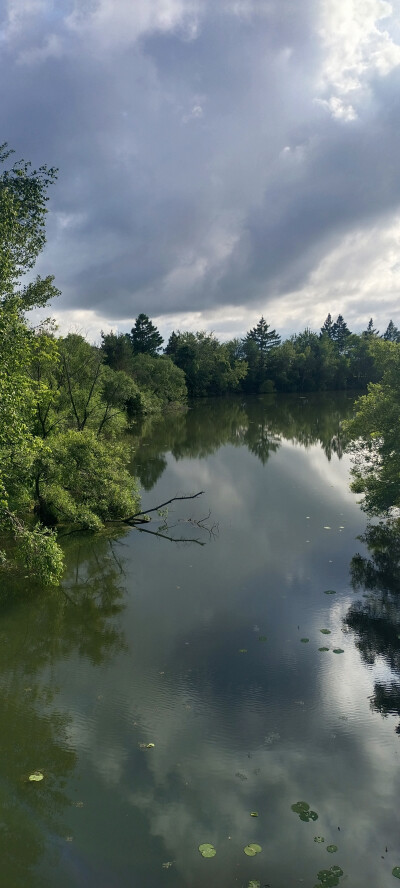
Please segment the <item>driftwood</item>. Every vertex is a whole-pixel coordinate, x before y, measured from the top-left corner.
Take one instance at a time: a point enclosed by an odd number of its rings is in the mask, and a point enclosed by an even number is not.
[[[143,509],[124,519],[124,522],[131,525],[144,523],[148,523],[147,515],[152,512],[158,511],[164,507],[176,501],[181,500],[195,499],[205,492],[201,491],[193,495],[176,496],[158,505],[147,510]]]

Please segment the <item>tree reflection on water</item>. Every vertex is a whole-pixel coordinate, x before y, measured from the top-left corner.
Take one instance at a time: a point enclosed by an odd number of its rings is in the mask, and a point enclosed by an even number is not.
[[[355,591],[364,590],[364,597],[351,606],[344,621],[346,626],[353,630],[357,639],[356,644],[365,663],[373,666],[379,657],[391,671],[391,678],[386,682],[376,681],[370,705],[384,716],[391,714],[400,716],[400,529],[397,520],[368,526],[361,540],[367,544],[370,554],[368,558],[358,554],[353,557],[351,564],[351,581]],[[395,730],[400,735],[400,724]]]

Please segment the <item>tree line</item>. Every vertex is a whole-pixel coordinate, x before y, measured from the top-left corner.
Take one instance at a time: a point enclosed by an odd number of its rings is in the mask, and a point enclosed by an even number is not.
[[[187,393],[192,398],[225,394],[232,392],[262,393],[281,392],[302,392],[353,389],[361,389],[380,378],[380,362],[377,358],[376,342],[400,344],[400,332],[391,319],[383,335],[375,328],[372,317],[365,330],[358,334],[352,333],[341,314],[334,323],[329,313],[318,334],[308,328],[284,341],[263,317],[243,337],[220,343],[213,333],[172,331],[162,355],[163,338],[147,315],[140,313],[130,333],[102,333],[101,349],[106,363],[115,370],[123,370],[145,388],[153,385],[156,392],[174,398],[178,381],[172,374],[171,364],[166,364],[166,358],[170,358],[174,367],[182,371]]]
[[[58,293],[52,277],[37,277],[24,284],[24,275],[31,272],[44,245],[48,190],[57,178],[57,170],[44,166],[34,170],[25,160],[10,164],[11,151],[3,144],[0,148],[0,162],[5,167],[0,176],[0,565],[9,570],[17,558],[40,583],[58,583],[63,573],[63,557],[56,530],[67,525],[82,530],[101,530],[107,523],[126,520],[139,509],[138,485],[129,470],[130,447],[121,443],[121,433],[140,416],[156,414],[169,405],[184,405],[188,396],[220,395],[230,392],[310,391],[362,386],[371,381],[384,387],[372,390],[369,397],[378,399],[391,383],[388,367],[392,359],[399,362],[399,332],[392,321],[381,338],[371,322],[361,335],[351,334],[340,315],[334,324],[329,315],[319,334],[306,330],[284,342],[263,318],[242,338],[221,344],[212,333],[172,332],[162,355],[163,339],[147,315],[139,314],[130,334],[103,333],[100,345],[92,345],[77,333],[59,337],[51,319],[33,328],[26,315],[34,307],[44,308]]]

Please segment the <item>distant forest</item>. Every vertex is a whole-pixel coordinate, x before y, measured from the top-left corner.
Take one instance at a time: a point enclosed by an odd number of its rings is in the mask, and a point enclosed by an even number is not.
[[[381,379],[387,343],[400,344],[400,332],[391,319],[384,333],[380,335],[371,318],[365,330],[358,334],[352,333],[341,314],[334,322],[329,313],[318,334],[308,328],[284,341],[262,316],[256,325],[242,337],[221,343],[212,332],[172,332],[162,354],[163,338],[146,314],[140,313],[130,334],[114,333],[102,334],[101,350],[105,364],[114,370],[123,371],[133,378],[139,387],[150,390],[163,400],[181,400],[184,385],[190,398],[220,395],[235,392],[266,394],[276,392],[304,392],[348,389],[359,390]],[[180,377],[174,374],[171,364],[185,375]]]

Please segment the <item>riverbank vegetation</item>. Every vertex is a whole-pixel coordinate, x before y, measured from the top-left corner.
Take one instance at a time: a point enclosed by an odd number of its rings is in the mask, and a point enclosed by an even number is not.
[[[167,408],[182,409],[189,398],[240,393],[306,392],[359,388],[373,383],[366,401],[360,401],[358,415],[350,433],[361,437],[368,417],[378,423],[367,440],[370,453],[377,451],[379,465],[386,454],[389,476],[381,469],[380,486],[376,484],[376,469],[356,477],[355,486],[366,493],[378,511],[382,504],[382,483],[389,484],[397,505],[400,495],[399,466],[392,452],[394,444],[388,426],[396,435],[395,415],[399,405],[393,400],[400,364],[400,333],[391,320],[382,338],[371,321],[361,334],[351,333],[340,314],[334,323],[329,314],[319,333],[307,329],[283,342],[279,334],[263,318],[241,338],[222,343],[210,332],[172,332],[163,352],[163,338],[146,313],[139,314],[130,333],[102,332],[100,344],[92,344],[76,332],[61,337],[50,319],[33,328],[29,320],[30,310],[45,307],[59,293],[51,276],[33,278],[32,271],[45,242],[45,222],[49,187],[56,181],[57,170],[44,166],[34,170],[26,161],[10,163],[11,151],[4,145],[0,147],[0,161],[4,167],[0,177],[0,530],[3,536],[0,559],[6,569],[14,563],[14,554],[22,560],[23,567],[44,583],[57,583],[63,572],[63,558],[56,534],[60,527],[94,531],[139,512],[138,486],[129,469],[132,440],[121,435],[139,422],[158,415]],[[252,446],[264,449],[264,436]]]

